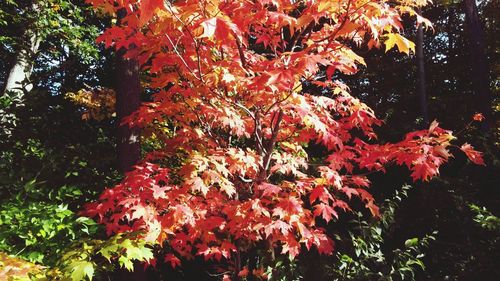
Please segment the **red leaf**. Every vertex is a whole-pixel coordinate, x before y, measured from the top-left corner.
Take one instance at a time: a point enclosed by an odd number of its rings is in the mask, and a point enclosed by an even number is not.
[[[482,113],[475,113],[473,116],[473,120],[476,121],[480,122],[484,120],[485,118]]]
[[[314,215],[317,217],[321,215],[323,219],[325,219],[328,223],[332,218],[333,216],[337,218],[338,218],[338,215],[334,209],[328,205],[323,203],[321,203],[314,206]]]
[[[170,253],[165,255],[164,260],[165,262],[170,264],[172,268],[174,268],[175,270],[176,267],[181,265],[181,261],[175,256],[172,254]]]
[[[478,151],[474,150],[474,149],[470,144],[466,143],[462,145],[460,149],[464,152],[469,159],[471,161],[476,164],[481,165],[485,165],[484,161],[482,157],[482,153]]]
[[[249,272],[248,267],[246,266],[244,266],[242,270],[239,273],[238,271],[238,276],[240,277],[244,277],[243,278],[248,276]]]
[[[328,203],[328,201],[333,199],[331,195],[324,186],[316,186],[311,192],[309,198],[310,199],[310,203],[314,203],[318,197],[320,201],[324,203]]]

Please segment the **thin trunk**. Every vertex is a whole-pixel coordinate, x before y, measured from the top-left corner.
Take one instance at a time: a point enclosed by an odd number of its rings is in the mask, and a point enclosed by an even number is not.
[[[469,43],[471,58],[471,74],[473,89],[477,99],[477,110],[484,114],[488,121],[483,123],[482,131],[486,131],[490,128],[488,124],[491,122],[492,113],[491,108],[492,98],[489,87],[489,72],[485,50],[485,35],[479,17],[477,6],[475,0],[464,0],[464,4]]]
[[[448,44],[448,51],[447,49],[448,55],[448,63],[451,64],[451,60],[453,60],[454,52],[453,54],[454,43],[453,39],[454,34],[453,33],[454,22],[455,12],[454,10],[451,6],[447,8],[448,16],[446,29]]]
[[[417,83],[417,94],[419,101],[420,109],[423,120],[423,124],[425,127],[428,126],[429,122],[428,108],[426,88],[425,69],[424,54],[423,50],[424,42],[424,36],[423,27],[421,23],[417,30],[416,54],[418,74]]]
[[[15,93],[17,98],[22,98],[25,92],[32,91],[33,85],[30,80],[33,68],[34,55],[37,53],[40,43],[40,39],[37,35],[37,33],[34,29],[28,28],[24,35],[26,44],[21,46],[16,58],[15,62],[9,73],[6,83],[4,93],[10,92]],[[37,13],[39,9],[35,1],[31,7],[33,13]]]

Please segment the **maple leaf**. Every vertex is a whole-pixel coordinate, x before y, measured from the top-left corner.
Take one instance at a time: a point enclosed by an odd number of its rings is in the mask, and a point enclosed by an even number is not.
[[[230,37],[237,36],[241,35],[240,32],[235,24],[227,22],[227,21],[218,17],[213,18],[209,19],[202,22],[201,25],[203,28],[203,33],[197,38],[210,38],[219,41],[223,41],[229,39]]]
[[[198,191],[205,195],[207,194],[209,188],[200,177],[195,177],[190,179],[186,182],[186,183],[191,186],[192,190],[194,191]]]
[[[439,122],[438,124],[437,120],[432,120],[434,121],[430,124],[429,128],[428,132],[429,130],[429,133],[435,132],[433,131],[439,126]]]
[[[141,0],[140,3],[140,21],[144,23],[150,20],[153,16],[156,10],[156,9],[160,8],[164,6],[163,0]]]
[[[262,196],[274,196],[278,194],[281,190],[281,189],[279,186],[269,183],[264,182],[257,186],[257,190],[259,190],[263,191],[262,194]]]
[[[241,277],[245,278],[246,277],[248,276],[249,272],[248,267],[246,266],[244,266],[242,270],[239,273],[238,271],[238,276]]]
[[[318,197],[320,201],[324,203],[328,203],[329,199],[333,199],[331,195],[324,186],[318,185],[320,186],[316,186],[311,192],[309,196],[310,202],[312,203],[318,199]]]
[[[148,214],[148,211],[146,206],[141,204],[137,205],[136,205],[130,208],[131,214],[130,220],[136,219],[138,219],[142,218]]]
[[[282,252],[280,253],[284,254],[288,253],[290,260],[292,260],[299,254],[300,250],[300,244],[294,239],[288,239],[282,246]]]
[[[420,162],[422,163],[415,164],[412,168],[412,172],[413,171],[411,175],[414,181],[420,179],[424,181],[428,181],[431,178],[438,173],[438,169],[429,164],[424,161]]]
[[[350,200],[353,194],[355,195],[359,195],[359,193],[355,188],[343,187],[342,189],[342,193],[343,191]]]
[[[334,247],[334,242],[327,236],[324,233],[317,231],[314,234],[314,236],[315,244],[320,254],[324,254],[329,255],[333,253]]]
[[[198,255],[203,255],[205,260],[208,260],[213,258],[218,261],[220,261],[223,255],[219,247],[208,247],[207,245],[203,245],[198,248],[197,256]]]
[[[171,267],[175,269],[177,267],[181,265],[181,262],[177,257],[170,253],[169,253],[165,255],[164,260],[167,263],[169,263]]]
[[[376,205],[375,204],[373,200],[369,201],[368,202],[365,206],[369,209],[372,215],[373,216],[377,218],[380,217],[379,207]]]
[[[484,161],[482,157],[482,153],[478,151],[474,150],[474,149],[470,144],[466,143],[464,143],[460,148],[466,155],[469,159],[469,160],[478,165],[485,165]]]
[[[480,122],[484,120],[485,118],[482,113],[475,113],[472,118],[475,122],[476,121]]]
[[[314,214],[315,216],[319,216],[321,215],[324,220],[328,222],[334,217],[338,218],[338,215],[336,211],[330,206],[326,204],[322,203],[321,203],[314,206]]]
[[[154,199],[165,198],[166,192],[167,191],[171,189],[168,187],[163,187],[156,185],[152,185],[154,186],[150,189],[153,191],[153,197]]]
[[[415,44],[411,41],[405,38],[399,34],[397,33],[388,33],[390,34],[386,34],[387,38],[384,42],[384,43],[386,47],[386,52],[393,48],[396,45],[399,51],[407,54],[408,56],[411,52],[415,53]]]
[[[259,269],[254,269],[252,272],[253,275],[258,278],[263,280],[267,280],[267,276],[268,277],[266,273],[265,273],[266,271],[262,268],[257,268]]]
[[[227,241],[223,241],[220,247],[222,255],[227,259],[229,259],[231,255],[231,252],[236,252],[237,250],[236,246],[234,244]]]

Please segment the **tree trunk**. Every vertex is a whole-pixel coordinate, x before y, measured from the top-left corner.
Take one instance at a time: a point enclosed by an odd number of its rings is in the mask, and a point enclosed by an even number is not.
[[[451,64],[453,59],[454,61],[454,50],[453,52],[454,46],[454,36],[453,31],[454,25],[455,11],[453,7],[448,5],[447,9],[447,13],[448,15],[447,20],[446,31],[448,43],[448,48],[447,52],[448,58],[448,64],[452,65]]]
[[[477,98],[478,103],[476,108],[487,118],[486,122],[483,122],[483,131],[487,131],[492,118],[492,113],[491,108],[492,98],[489,87],[489,72],[485,50],[485,38],[484,31],[480,22],[477,6],[475,0],[464,0],[464,4],[468,34],[468,38],[471,57],[471,74],[473,90]]]
[[[140,102],[141,89],[139,71],[139,65],[136,60],[124,58],[125,50],[123,49],[117,51],[116,61],[115,65],[116,67],[114,80],[116,96],[116,111],[118,123],[117,126],[117,139],[118,169],[123,173],[133,170],[133,166],[139,162],[141,158],[140,137],[139,130],[122,124],[123,119],[139,109]],[[113,275],[113,280],[118,280],[143,281],[147,280],[146,272],[141,264],[137,263],[134,266],[134,271],[130,272],[124,269],[120,269]],[[117,24],[120,25],[122,20],[126,15],[126,10],[122,9],[117,14],[118,19]]]
[[[22,98],[23,94],[30,91],[33,87],[33,85],[30,80],[33,67],[34,56],[37,52],[40,44],[40,40],[35,29],[27,28],[24,34],[24,41],[26,44],[21,45],[14,64],[9,73],[4,92],[8,92],[15,93],[17,98]],[[39,9],[36,2],[32,4],[31,8],[34,13],[37,13]]]
[[[425,69],[424,54],[423,50],[424,42],[424,36],[423,27],[421,23],[418,27],[417,31],[416,54],[418,75],[417,80],[417,95],[419,100],[420,110],[423,121],[423,126],[426,127],[429,125],[429,121],[428,108],[426,88]]]
[[[139,74],[139,67],[138,62],[133,59],[124,58],[125,49],[117,50],[115,78],[114,77],[116,96],[116,110],[118,122],[117,133],[118,167],[121,172],[127,172],[131,170],[135,164],[139,161],[141,156],[139,131],[126,125],[121,124],[124,118],[130,115],[138,109],[140,105],[140,100],[141,88]],[[126,15],[126,9],[121,9],[117,14],[117,26],[121,25],[121,21]]]
[[[140,149],[140,138],[138,130],[125,125],[120,124],[123,119],[137,110],[140,105],[140,98],[141,88],[139,78],[139,68],[138,64],[135,60],[123,58],[124,51],[119,51],[117,55],[115,80],[116,102],[116,111],[119,124],[117,130],[118,167],[121,172],[127,172],[131,170],[133,166],[139,161],[141,156]]]
[[[0,108],[0,136],[3,137],[9,137],[16,126],[18,119],[12,110],[22,106],[24,103],[24,95],[32,90],[33,86],[30,80],[32,72],[34,58],[39,48],[40,40],[35,29],[29,24],[22,37],[19,41],[25,43],[19,45],[19,49],[13,66],[10,71],[5,84],[3,95],[7,96],[11,103],[5,109],[4,107]],[[36,13],[39,9],[35,2],[31,5],[32,12]]]

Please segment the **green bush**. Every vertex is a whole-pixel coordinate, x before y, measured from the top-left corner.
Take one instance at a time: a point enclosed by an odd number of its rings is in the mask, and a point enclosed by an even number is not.
[[[91,219],[84,217],[78,217],[73,211],[69,210],[67,205],[56,202],[39,202],[27,200],[25,198],[19,197],[7,202],[3,203],[0,209],[0,250],[17,256],[32,262],[40,263],[48,265],[53,265],[67,246],[73,241],[86,237],[94,235],[97,230],[97,224]]]

